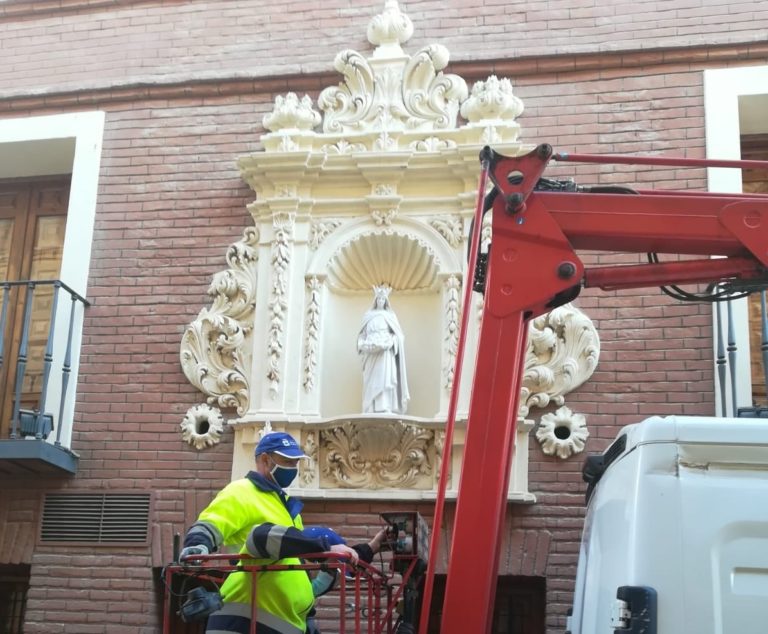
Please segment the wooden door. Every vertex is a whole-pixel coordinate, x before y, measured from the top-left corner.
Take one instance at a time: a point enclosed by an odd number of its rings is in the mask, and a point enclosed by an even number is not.
[[[69,177],[56,179],[0,181],[0,277],[7,282],[26,280],[50,280],[59,278],[69,193]],[[16,377],[16,369],[22,330],[26,286],[7,288],[8,298],[6,325],[3,333],[3,357],[0,372],[0,437],[7,437],[10,432]],[[53,293],[52,285],[36,286],[31,307],[27,363],[22,388],[21,407],[32,409],[37,407],[40,395],[44,353],[47,341]],[[46,409],[57,414],[57,407],[48,402]]]

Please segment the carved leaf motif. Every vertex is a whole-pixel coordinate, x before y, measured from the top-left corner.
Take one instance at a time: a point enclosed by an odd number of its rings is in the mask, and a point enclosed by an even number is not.
[[[339,154],[337,155],[349,154],[355,152],[362,152],[366,151],[366,146],[361,143],[350,143],[343,138],[336,143],[330,144],[326,144],[321,147],[321,151],[327,154]]]
[[[286,129],[310,130],[320,123],[321,117],[319,113],[314,110],[310,96],[304,95],[300,100],[295,93],[290,92],[283,96],[277,95],[272,112],[264,116],[262,121],[265,128],[274,132]]]
[[[255,226],[245,229],[242,241],[230,246],[225,257],[231,268],[215,275],[207,293],[213,298],[212,306],[201,310],[196,320],[188,325],[182,338],[180,358],[183,371],[190,383],[209,396],[208,403],[226,409],[235,408],[240,415],[246,411],[249,402],[247,370],[250,365],[250,339],[255,303],[257,246],[259,234]]]
[[[434,476],[435,439],[433,431],[400,421],[394,421],[386,426],[349,422],[321,431],[320,439],[321,462],[324,466],[323,475],[330,487],[379,489],[384,488],[402,488],[431,489]]]
[[[291,245],[293,226],[293,216],[278,213],[274,218],[275,234],[272,244],[272,293],[268,304],[270,317],[268,333],[268,370],[266,375],[270,383],[270,393],[274,399],[279,391],[281,378],[284,329],[283,324],[288,306],[287,299],[287,273],[290,262]]]
[[[564,395],[580,386],[591,376],[597,366],[600,350],[599,336],[591,320],[581,311],[569,303],[533,320],[529,328],[529,345],[527,349],[521,395],[520,417],[524,418],[532,407],[546,407],[551,402],[561,406],[564,401]]]
[[[458,349],[460,320],[460,290],[461,284],[459,280],[456,276],[452,275],[447,279],[445,292],[446,296],[446,325],[445,340],[447,351],[447,356],[446,365],[444,369],[445,379],[445,390],[450,391],[453,384],[455,373],[455,363]]]
[[[450,246],[455,248],[459,246],[463,238],[462,231],[462,222],[460,218],[454,217],[436,217],[430,220],[430,225],[447,241]]]
[[[307,280],[308,300],[306,328],[304,372],[305,375],[303,384],[306,392],[310,392],[314,389],[319,339],[318,338],[320,327],[320,292],[323,285],[315,275]]]
[[[414,141],[409,144],[409,149],[419,152],[431,152],[458,147],[455,141],[448,139],[440,139],[434,136],[430,136],[422,140]]]
[[[491,75],[484,81],[479,81],[473,85],[470,97],[461,105],[461,115],[470,122],[491,121],[512,121],[522,113],[524,108],[522,101],[514,95],[512,85],[509,79],[505,78],[499,80],[495,75]]]

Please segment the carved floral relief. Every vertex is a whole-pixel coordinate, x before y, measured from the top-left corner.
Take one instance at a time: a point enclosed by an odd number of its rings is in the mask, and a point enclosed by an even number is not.
[[[306,282],[308,297],[305,332],[304,375],[303,385],[306,392],[311,392],[314,388],[317,368],[320,325],[320,295],[322,288],[322,282],[315,276],[311,276]]]
[[[390,488],[431,489],[434,483],[436,452],[434,431],[395,419],[385,425],[373,426],[364,422],[348,422],[320,431],[321,480],[324,487],[381,489]]]
[[[536,431],[536,437],[542,447],[543,452],[548,455],[555,455],[560,458],[564,459],[583,451],[589,434],[584,415],[572,412],[568,407],[562,406],[556,412],[543,415],[539,426]]]

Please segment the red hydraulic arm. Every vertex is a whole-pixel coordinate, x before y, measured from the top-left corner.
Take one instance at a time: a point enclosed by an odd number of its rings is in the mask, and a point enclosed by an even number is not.
[[[528,324],[529,320],[575,298],[583,286],[613,289],[723,281],[757,285],[768,283],[768,196],[677,192],[543,191],[535,188],[551,158],[562,161],[651,163],[655,165],[768,168],[768,162],[710,161],[706,160],[553,154],[551,146],[545,145],[522,157],[504,157],[486,148],[480,158],[497,192],[492,204],[492,242],[487,269],[484,307],[448,567],[440,634],[482,634],[490,632],[502,533],[504,525]],[[579,250],[671,254],[703,256],[679,261],[587,269],[575,252]],[[434,570],[431,566],[426,578],[420,632],[425,634]],[[432,561],[435,557],[440,526],[433,527]],[[474,240],[478,240],[480,230],[476,219]],[[442,508],[436,508],[436,518],[442,516]]]

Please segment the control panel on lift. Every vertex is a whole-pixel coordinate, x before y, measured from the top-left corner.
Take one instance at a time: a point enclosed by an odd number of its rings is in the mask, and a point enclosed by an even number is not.
[[[413,558],[420,560],[426,566],[428,561],[429,541],[429,530],[426,523],[418,512],[389,512],[380,514],[382,518],[388,526],[387,541],[394,555],[393,564],[396,571],[401,573],[405,571]]]

